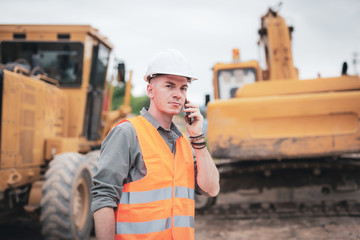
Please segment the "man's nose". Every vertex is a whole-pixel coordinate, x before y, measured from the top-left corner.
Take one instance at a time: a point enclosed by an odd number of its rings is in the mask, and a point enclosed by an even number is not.
[[[177,98],[181,98],[182,97],[182,93],[180,89],[175,89],[173,93],[173,96]]]

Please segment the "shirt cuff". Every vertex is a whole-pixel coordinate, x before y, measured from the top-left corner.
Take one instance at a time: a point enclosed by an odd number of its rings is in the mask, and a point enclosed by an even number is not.
[[[115,212],[116,208],[117,210],[117,205],[112,198],[110,198],[102,196],[101,198],[93,199],[91,207],[92,214],[93,213],[102,208],[106,207],[113,208]]]

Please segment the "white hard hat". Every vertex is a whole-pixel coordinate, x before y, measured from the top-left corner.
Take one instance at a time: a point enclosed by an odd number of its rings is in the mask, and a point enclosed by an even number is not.
[[[164,51],[157,53],[152,59],[148,67],[147,73],[144,77],[145,82],[149,82],[149,78],[150,78],[158,74],[165,74],[181,76],[188,78],[191,81],[198,79],[192,76],[190,67],[184,55],[179,51],[175,49],[169,49]]]

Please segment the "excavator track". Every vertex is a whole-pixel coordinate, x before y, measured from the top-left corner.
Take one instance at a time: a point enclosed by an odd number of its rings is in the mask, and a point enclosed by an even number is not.
[[[305,203],[296,205],[291,203],[285,204],[260,203],[228,204],[221,204],[214,206],[210,209],[196,214],[211,214],[216,215],[220,218],[229,219],[253,219],[257,218],[288,217],[308,216],[311,217],[326,217],[343,216],[360,217],[360,203],[355,204],[343,202],[328,204]]]
[[[349,154],[334,158],[322,158],[278,160],[264,161],[250,161],[252,162],[241,161],[219,160],[217,164],[221,177],[221,193],[224,199],[229,198],[237,198],[236,204],[218,201],[218,204],[203,212],[208,213],[212,213],[225,218],[252,218],[277,216],[281,217],[308,216],[360,216],[360,154]]]

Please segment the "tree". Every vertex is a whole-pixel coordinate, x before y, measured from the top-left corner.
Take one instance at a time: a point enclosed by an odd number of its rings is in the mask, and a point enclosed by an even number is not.
[[[143,107],[149,107],[150,101],[150,100],[147,95],[137,97],[131,96],[130,104],[132,109],[132,113],[139,115],[140,111]],[[114,87],[112,103],[111,107],[111,111],[116,109],[122,104],[123,104],[125,92],[125,85],[121,86],[116,86]]]

